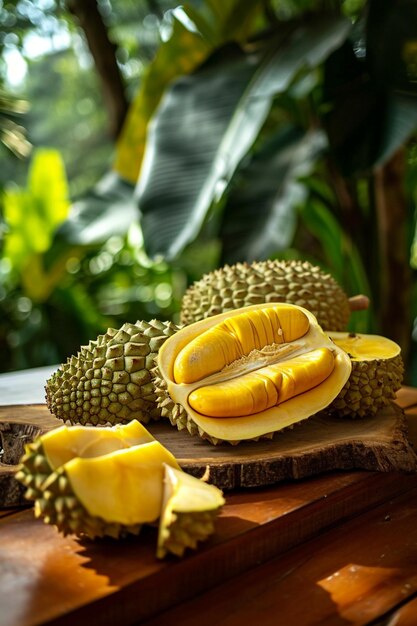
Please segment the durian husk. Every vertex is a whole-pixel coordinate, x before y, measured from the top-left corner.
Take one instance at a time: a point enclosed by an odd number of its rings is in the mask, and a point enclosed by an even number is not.
[[[119,329],[110,329],[104,334],[80,349],[77,355],[70,357],[48,380],[45,387],[47,407],[54,415],[65,422],[96,425],[126,423],[133,419],[146,423],[160,418],[161,414],[156,402],[156,396],[150,371],[154,365],[154,361],[159,349],[166,339],[179,329],[173,322],[149,321],[139,321],[134,324],[126,323]]]
[[[343,290],[332,276],[307,261],[293,260],[267,260],[250,263],[238,263],[232,266],[228,265],[206,274],[187,289],[182,300],[181,323],[187,325],[208,317],[243,307],[262,303],[285,302],[297,305],[307,309],[313,313],[321,327],[325,330],[342,331],[346,329],[350,314],[349,299]]]
[[[53,526],[64,535],[73,535],[93,539],[105,537],[120,539],[128,535],[138,535],[144,525],[154,526],[159,522],[157,557],[164,558],[169,552],[181,557],[187,548],[195,549],[198,543],[207,539],[214,531],[215,519],[224,502],[222,492],[216,487],[184,473],[180,468],[174,456],[165,448],[135,419],[127,425],[106,428],[75,426],[64,426],[41,436],[27,448],[15,477],[27,487],[26,497],[34,502],[34,512],[36,517]]]
[[[51,474],[53,470],[46,456],[41,439],[35,441],[25,445],[25,452],[21,460],[17,471],[15,475],[16,480],[23,484],[26,489],[25,494],[25,498],[32,501],[36,500],[42,493],[42,486],[45,481]]]
[[[216,518],[225,501],[222,492],[215,486],[168,466],[165,466],[164,489],[164,497],[159,524],[157,548],[157,558],[163,558],[169,553],[182,558],[187,549],[196,549],[199,542],[204,541],[214,533]]]
[[[328,408],[329,412],[340,417],[361,418],[374,415],[394,400],[403,380],[404,368],[400,346],[388,338],[376,335],[370,335],[355,333],[332,333],[328,335],[349,354],[352,364],[352,371],[348,381],[336,398]]]
[[[302,422],[325,408],[333,401],[348,379],[351,369],[350,359],[345,352],[333,344],[335,354],[335,368],[328,378],[318,386],[279,405],[254,416],[218,418],[203,416],[192,409],[187,401],[188,395],[193,388],[174,384],[172,370],[176,356],[181,348],[208,329],[222,321],[244,312],[275,307],[274,303],[263,303],[211,317],[184,328],[166,342],[159,352],[156,366],[153,371],[158,402],[162,415],[170,420],[171,424],[180,430],[186,430],[192,435],[197,435],[215,445],[226,442],[235,445],[243,441],[255,441],[266,438],[272,438],[275,434]],[[314,348],[332,345],[332,343],[319,326],[314,316],[306,309],[294,306],[295,309],[301,310],[309,317],[310,329],[305,337],[305,341]]]
[[[49,476],[42,486],[41,494],[36,498],[34,510],[36,518],[42,518],[45,523],[56,527],[64,536],[71,535],[93,539],[105,537],[110,537],[117,539],[130,535],[139,535],[143,524],[141,523],[127,525],[115,522],[108,521],[96,515],[92,515],[80,501],[73,489],[64,467],[59,468]]]

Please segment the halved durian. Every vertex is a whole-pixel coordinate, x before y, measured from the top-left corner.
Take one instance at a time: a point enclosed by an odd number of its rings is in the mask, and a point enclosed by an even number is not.
[[[333,401],[348,380],[351,369],[351,363],[347,353],[332,342],[319,326],[315,317],[307,309],[289,304],[263,304],[247,307],[208,318],[184,328],[168,339],[160,349],[154,376],[162,414],[180,429],[187,428],[191,434],[197,434],[215,444],[225,440],[231,443],[271,436],[276,432],[300,422],[323,409]]]

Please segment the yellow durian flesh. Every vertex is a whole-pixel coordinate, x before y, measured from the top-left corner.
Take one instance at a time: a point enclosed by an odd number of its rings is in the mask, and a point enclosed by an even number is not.
[[[249,355],[252,350],[260,350],[267,345],[289,343],[304,336],[309,328],[309,322],[307,316],[299,309],[293,309],[284,305],[262,309],[256,309],[249,312],[245,310],[234,317],[228,317],[197,337],[182,349],[175,359],[174,368],[174,378],[177,383],[193,383],[221,370],[226,366],[243,357]]]
[[[114,426],[110,428],[103,427],[67,426],[62,426],[41,436],[41,440],[44,453],[52,469],[60,467],[75,457],[87,458],[101,456],[122,449],[153,441],[153,437],[145,427],[136,420],[133,420],[127,424]]]
[[[204,386],[197,389],[190,393],[189,400],[190,406],[199,413],[212,417],[236,417],[255,414],[270,408],[312,388],[321,383],[330,375],[334,368],[334,359],[333,352],[328,348],[320,348],[315,350],[275,365],[268,366],[222,383]]]
[[[188,416],[208,438],[236,442],[247,439],[254,439],[287,427],[309,417],[328,406],[348,380],[351,369],[351,362],[346,352],[334,344],[324,333],[310,312],[294,305],[272,303],[257,305],[211,317],[184,328],[167,340],[160,350],[157,361],[159,374],[165,382],[170,399],[185,409]],[[260,347],[250,340],[256,333],[251,333],[246,343],[245,354],[230,364],[227,352],[222,360],[218,359],[215,366],[219,368],[213,373],[212,363],[199,365],[199,358],[204,360],[214,352],[211,347],[206,348],[201,338],[216,340],[216,328],[225,326],[225,322],[233,326],[232,319],[243,314],[256,328],[259,319],[285,319],[279,326],[292,328],[285,343],[276,343],[276,336],[281,337],[281,333],[275,333],[274,343]],[[293,369],[283,387],[284,397],[289,398],[276,405],[245,415],[236,410],[229,412],[225,409],[236,401],[236,397],[251,389],[251,377],[264,367],[281,368],[281,374],[291,367],[291,359]],[[237,386],[229,393],[234,396],[228,405],[224,404],[225,393],[209,416],[191,405],[196,395],[210,392],[210,388],[230,383]],[[194,382],[181,382],[190,380],[186,367],[181,367],[185,374],[178,375],[177,359],[186,364],[183,354],[187,355],[189,367]],[[319,350],[320,357],[317,377],[316,366],[303,356]],[[207,378],[201,378],[201,372],[208,372]],[[238,340],[239,345],[243,345],[243,339]],[[244,375],[249,375],[245,382]]]
[[[118,450],[107,455],[91,458],[83,458],[77,457],[65,464],[65,472],[73,491],[77,498],[91,516],[95,516],[109,522],[129,525],[153,522],[159,518],[162,504],[163,490],[164,464],[180,469],[175,457],[156,440],[129,448]]]
[[[330,332],[329,335],[335,344],[344,350],[348,353],[352,361],[366,361],[378,359],[388,360],[399,355],[401,351],[400,346],[389,338],[377,335],[341,332]]]

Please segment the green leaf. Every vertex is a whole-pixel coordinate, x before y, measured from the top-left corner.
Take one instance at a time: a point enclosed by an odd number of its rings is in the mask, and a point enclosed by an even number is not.
[[[138,219],[137,209],[133,201],[133,186],[120,178],[114,171],[106,175],[98,184],[98,185],[82,198],[73,204],[68,218],[57,231],[55,237],[55,244],[63,243],[67,245],[95,246],[104,243],[111,235],[122,235],[126,234],[131,224]]]
[[[18,188],[7,188],[4,194],[4,218],[8,229],[5,236],[4,257],[8,259],[16,272],[20,272],[22,268],[33,254],[44,253],[50,245],[55,229],[66,217],[69,209],[68,190],[67,182],[63,163],[59,153],[54,150],[41,149],[35,152],[29,171],[27,188],[23,190]]]
[[[302,67],[313,67],[342,42],[349,32],[350,24],[344,18],[320,16],[295,25],[289,37],[272,40],[262,54],[246,54],[236,46],[229,45],[220,49],[194,74],[177,80],[168,91],[162,101],[151,127],[136,194],[142,217],[141,223],[146,247],[151,256],[161,254],[173,259],[197,236],[212,204],[222,196],[238,165],[254,143],[268,115],[274,96],[285,90]]]
[[[291,126],[282,129],[267,141],[253,156],[248,164],[240,169],[234,180],[225,208],[224,218],[220,233],[223,245],[222,263],[234,263],[238,261],[250,261],[269,257],[288,248],[292,242],[297,222],[297,207],[305,201],[308,191],[307,187],[299,182],[299,178],[309,174],[326,142],[324,135],[318,131],[306,132]]]
[[[389,0],[371,0],[365,29],[357,29],[355,41],[347,42],[333,53],[325,63],[324,88],[324,122],[327,130],[332,151],[343,173],[348,176],[369,172],[373,168],[384,164],[409,138],[417,128],[417,10],[415,2],[393,3]]]
[[[333,214],[330,208],[318,199],[314,198],[300,208],[301,218],[306,228],[318,241],[322,251],[325,264],[338,283],[343,286],[348,295],[365,294],[371,296],[371,289],[367,278],[367,274],[362,262],[359,252],[355,244],[345,233],[341,225]],[[362,311],[352,315],[349,326],[350,330],[357,332],[369,332],[371,327],[371,311]]]
[[[190,73],[209,53],[212,47],[197,33],[191,32],[175,18],[174,18],[172,36],[165,42],[161,43],[155,58],[148,67],[142,79],[141,86],[131,105],[118,141],[114,166],[115,171],[125,180],[135,183],[138,177],[145,147],[148,124],[158,105],[164,90],[171,81],[180,75]]]

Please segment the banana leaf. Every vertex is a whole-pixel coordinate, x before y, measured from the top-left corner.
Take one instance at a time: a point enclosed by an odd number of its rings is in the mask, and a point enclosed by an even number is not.
[[[322,149],[327,145],[324,133],[317,131],[307,132],[293,126],[286,126],[265,142],[260,150],[255,153],[247,166],[242,167],[230,192],[224,213],[224,218],[220,231],[220,236],[223,244],[222,263],[232,263],[267,258],[288,248],[292,242],[297,223],[297,209],[306,199],[309,190],[299,179],[310,174]]]
[[[176,81],[164,96],[151,126],[136,194],[146,249],[150,256],[161,255],[169,259],[177,257],[189,243],[195,240],[214,203],[219,201],[243,158],[248,153],[258,136],[268,116],[274,97],[286,90],[296,76],[305,68],[314,68],[345,40],[350,30],[350,21],[338,16],[310,16],[308,20],[285,26],[285,36],[274,37],[263,50],[248,54],[234,44],[222,47],[197,71]]]

